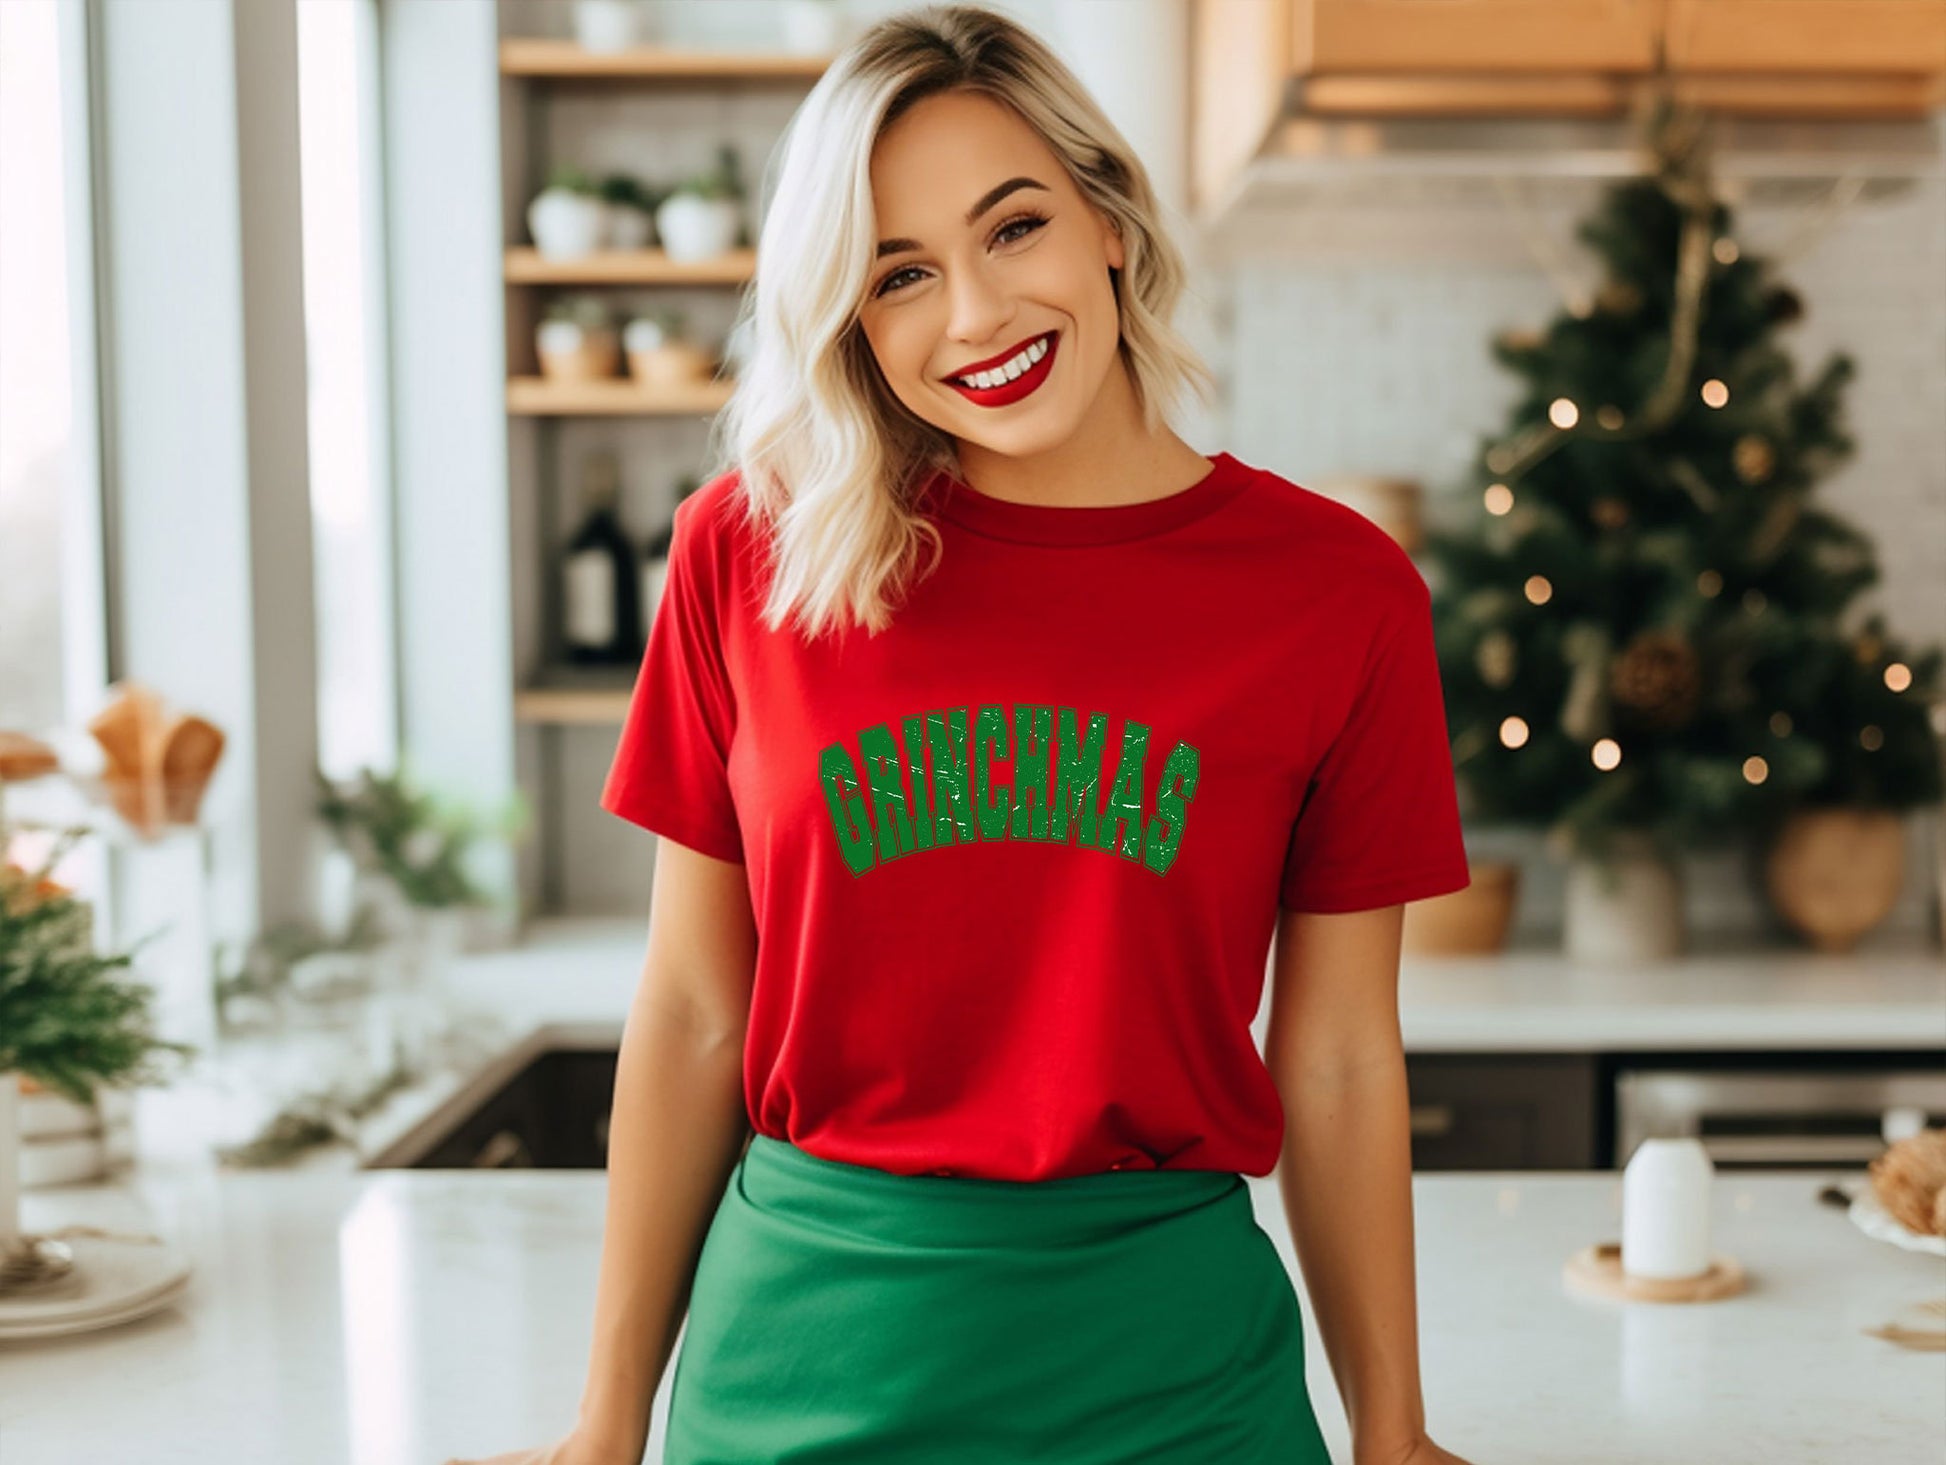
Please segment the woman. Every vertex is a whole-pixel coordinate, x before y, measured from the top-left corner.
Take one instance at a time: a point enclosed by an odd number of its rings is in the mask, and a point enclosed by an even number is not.
[[[500,1461],[637,1461],[648,1437],[652,1397],[686,1310],[667,1423],[669,1465],[715,1462],[1327,1462],[1307,1390],[1300,1302],[1242,1180],[1274,1170],[1362,1465],[1456,1462],[1426,1436],[1417,1371],[1406,1091],[1395,1004],[1401,904],[1468,883],[1424,582],[1402,549],[1357,513],[1224,453],[1205,459],[1165,425],[1172,394],[1209,377],[1167,322],[1183,277],[1140,162],[1078,82],[1036,38],[989,11],[949,6],[900,14],[871,28],[821,79],[791,123],[759,245],[752,352],[723,420],[732,466],[679,505],[663,600],[601,803],[659,835],[647,963],[619,1059],[593,1364],[578,1426],[565,1442]],[[1275,989],[1263,1055],[1250,1033],[1270,963]]]

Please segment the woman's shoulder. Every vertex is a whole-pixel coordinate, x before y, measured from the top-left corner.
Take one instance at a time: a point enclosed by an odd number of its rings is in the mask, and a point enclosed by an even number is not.
[[[1254,492],[1249,496],[1256,517],[1249,530],[1275,554],[1315,573],[1354,579],[1369,589],[1374,583],[1390,587],[1410,599],[1427,594],[1427,584],[1415,561],[1391,533],[1352,505],[1268,468],[1240,464],[1252,476]]]

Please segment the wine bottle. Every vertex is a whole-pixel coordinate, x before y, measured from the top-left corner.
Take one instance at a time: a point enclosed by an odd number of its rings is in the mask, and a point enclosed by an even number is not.
[[[586,510],[582,523],[566,547],[563,569],[564,647],[567,660],[577,665],[608,665],[638,661],[642,651],[634,550],[618,519],[619,471],[614,454],[591,455],[584,468],[582,500]]]
[[[664,524],[645,544],[641,568],[641,601],[642,630],[645,637],[661,603],[673,533],[673,522]],[[690,477],[679,481],[678,500],[685,498],[699,486],[700,480]]]

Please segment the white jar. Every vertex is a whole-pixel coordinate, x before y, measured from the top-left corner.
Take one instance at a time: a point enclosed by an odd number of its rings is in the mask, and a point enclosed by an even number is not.
[[[1622,1271],[1628,1276],[1656,1279],[1683,1279],[1702,1275],[1710,1265],[1711,1208],[1714,1168],[1701,1142],[1692,1136],[1643,1139],[1628,1162],[1623,1181]]]
[[[593,52],[607,54],[623,51],[636,44],[641,33],[641,11],[635,0],[575,0],[573,16],[576,39],[583,49]]]

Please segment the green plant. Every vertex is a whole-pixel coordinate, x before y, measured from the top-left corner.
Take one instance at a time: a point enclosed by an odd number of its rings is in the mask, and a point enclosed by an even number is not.
[[[605,178],[599,188],[600,197],[609,202],[652,211],[655,205],[654,195],[640,180],[629,174],[615,173]]]
[[[739,199],[744,196],[738,157],[733,147],[725,143],[719,150],[717,163],[713,169],[692,175],[677,185],[673,192],[692,194],[705,198]]]
[[[367,768],[343,788],[316,770],[319,799],[316,812],[362,870],[381,872],[411,905],[424,908],[484,905],[490,899],[464,871],[464,857],[471,843],[486,834],[516,835],[525,826],[525,811],[517,797],[491,822],[454,807],[412,787],[404,773],[382,774]]]
[[[599,296],[587,294],[575,294],[552,301],[544,314],[547,321],[571,321],[586,330],[604,330],[612,327],[612,318],[608,304]]]
[[[590,173],[576,166],[563,164],[552,168],[548,175],[547,187],[565,189],[574,193],[592,196],[600,196],[600,187]]]
[[[101,954],[94,951],[87,909],[48,875],[87,830],[76,826],[61,831],[45,862],[30,871],[9,863],[0,865],[0,1073],[17,1071],[80,1104],[92,1104],[98,1085],[124,1087],[157,1082],[166,1077],[156,1060],[166,1051],[188,1058],[198,1049],[154,1036],[150,986],[116,979],[155,932],[125,953]],[[0,849],[7,848],[7,829],[0,825]]]

